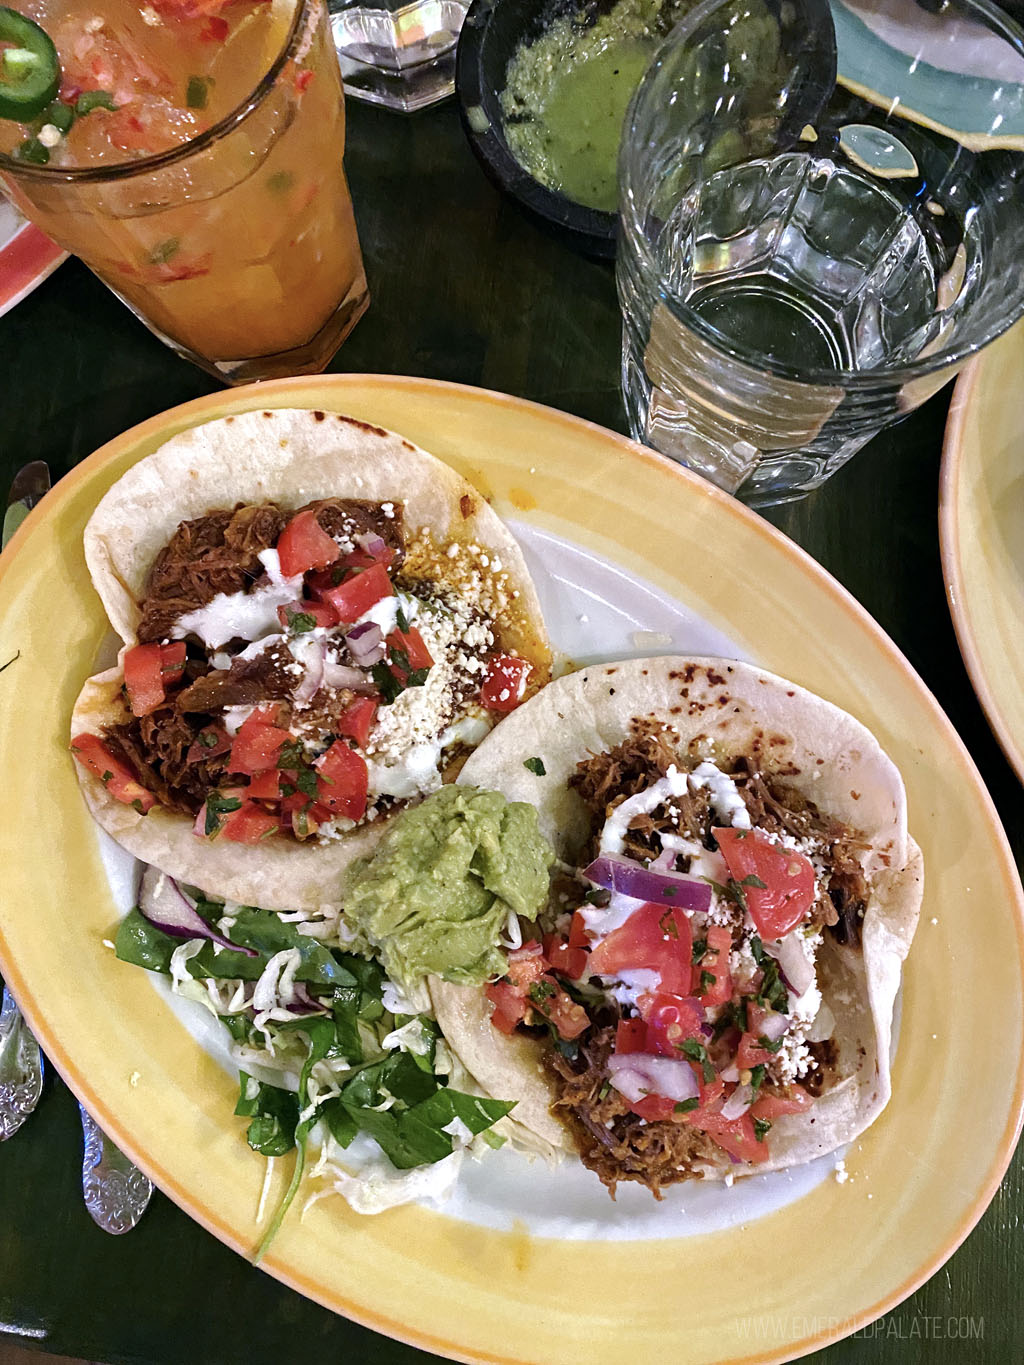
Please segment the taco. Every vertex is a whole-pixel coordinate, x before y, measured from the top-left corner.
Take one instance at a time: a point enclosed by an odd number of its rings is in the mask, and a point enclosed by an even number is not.
[[[552,1144],[577,1155],[613,1192],[619,1181],[639,1181],[659,1196],[665,1186],[691,1178],[722,1179],[795,1166],[847,1144],[876,1118],[889,1099],[892,1013],[923,895],[920,853],[908,833],[904,786],[897,770],[870,733],[848,714],[797,686],[749,665],[715,659],[661,658],[595,666],[555,681],[503,723],[473,754],[458,779],[533,804],[560,861],[548,903],[533,922],[520,924],[521,945],[508,951],[504,975],[480,990],[431,980],[437,1022],[463,1063],[488,1095],[519,1097],[514,1116]]]
[[[550,656],[536,595],[516,542],[480,494],[450,468],[399,436],[336,413],[278,409],[230,416],[180,434],[125,473],[100,501],[85,530],[85,554],[94,585],[123,644],[116,667],[87,680],[73,712],[72,744],[85,797],[99,824],[133,855],[212,896],[285,910],[310,908],[335,897],[339,871],[374,844],[390,814],[452,777],[468,750],[505,714],[549,678]]]

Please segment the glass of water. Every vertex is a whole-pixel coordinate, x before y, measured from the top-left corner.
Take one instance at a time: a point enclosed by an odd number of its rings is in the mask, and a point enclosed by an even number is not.
[[[877,432],[918,406],[1024,312],[1024,32],[989,0],[946,0],[938,9],[903,0],[707,0],[672,30],[642,81],[627,112],[620,154],[620,233],[617,278],[623,317],[623,389],[632,434],[755,506],[790,501],[816,488]]]

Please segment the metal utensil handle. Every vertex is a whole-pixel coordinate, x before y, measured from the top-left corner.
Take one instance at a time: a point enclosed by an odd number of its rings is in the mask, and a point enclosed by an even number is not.
[[[25,1024],[14,998],[4,986],[0,1011],[0,1141],[12,1136],[36,1107],[42,1091],[44,1064],[38,1044]]]
[[[150,1200],[154,1187],[147,1177],[107,1138],[85,1109],[79,1104],[84,1140],[83,1176],[83,1193],[87,1209],[99,1227],[111,1234],[121,1234],[134,1228],[141,1218]]]

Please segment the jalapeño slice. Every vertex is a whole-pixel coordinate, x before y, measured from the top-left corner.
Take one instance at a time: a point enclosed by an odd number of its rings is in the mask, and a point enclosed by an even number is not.
[[[55,46],[44,30],[31,20],[14,10],[0,5],[0,117],[24,123],[33,120],[56,97],[60,83],[60,64]]]

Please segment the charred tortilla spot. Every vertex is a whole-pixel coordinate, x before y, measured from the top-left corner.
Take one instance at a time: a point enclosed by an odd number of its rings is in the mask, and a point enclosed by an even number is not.
[[[375,425],[341,414],[335,414],[337,420],[342,423],[360,430],[382,437],[390,439],[391,433]]]
[[[719,686],[726,684],[726,678],[709,667],[706,672],[706,676],[709,686]]]
[[[320,410],[313,410],[313,419],[318,423],[324,421],[326,417],[326,413]]]
[[[459,500],[459,504],[460,512],[464,520],[473,515],[475,508],[472,497],[468,494],[463,494]]]

